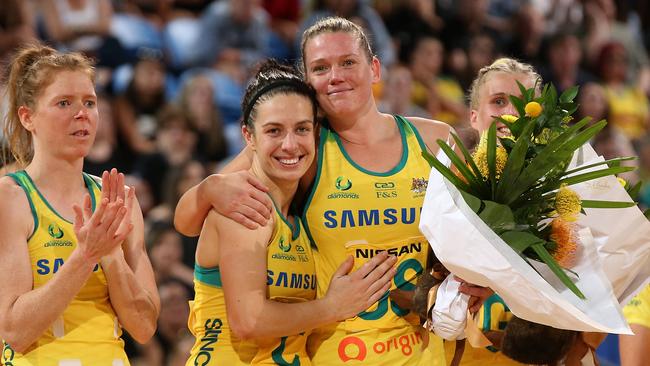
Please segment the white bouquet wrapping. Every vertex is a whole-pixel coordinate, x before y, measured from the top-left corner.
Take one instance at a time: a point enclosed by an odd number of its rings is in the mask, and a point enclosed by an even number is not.
[[[608,249],[603,246],[596,248],[589,228],[580,229],[581,247],[572,270],[576,274],[575,283],[585,296],[584,300],[579,298],[547,271],[544,264],[540,262],[535,264],[537,271],[486,225],[483,221],[465,202],[458,189],[439,173],[436,169],[432,169],[420,219],[420,229],[427,238],[437,257],[448,270],[466,281],[477,285],[489,287],[502,297],[514,315],[527,320],[563,329],[625,334],[631,334],[609,280],[604,271],[603,262],[612,263],[604,254]],[[600,209],[599,212],[608,211],[617,212],[621,209]],[[604,240],[612,245],[614,240]],[[618,277],[627,277],[622,273]]]

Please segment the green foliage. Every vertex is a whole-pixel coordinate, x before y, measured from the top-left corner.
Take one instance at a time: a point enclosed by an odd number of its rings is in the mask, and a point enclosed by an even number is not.
[[[518,82],[521,97],[508,96],[519,115],[515,121],[509,121],[500,116],[494,116],[494,120],[484,137],[488,143],[479,145],[486,151],[477,151],[471,154],[456,135],[452,134],[455,143],[460,151],[460,156],[442,140],[438,140],[439,146],[452,162],[452,167],[447,167],[430,154],[423,153],[432,166],[460,190],[466,202],[493,231],[526,260],[530,259],[543,261],[560,280],[577,296],[584,300],[583,295],[552,255],[557,249],[559,244],[550,239],[551,230],[548,223],[558,216],[556,205],[557,193],[561,185],[570,185],[629,171],[634,168],[620,166],[621,162],[632,158],[618,158],[570,170],[566,170],[575,151],[591,139],[606,125],[606,121],[591,122],[588,117],[569,125],[578,106],[574,101],[578,91],[577,87],[570,88],[559,95],[553,85],[548,84],[543,87],[540,95],[536,95],[535,88],[527,89]],[[623,208],[633,206],[635,203],[582,200],[582,207],[597,208]],[[542,108],[540,115],[532,117],[525,114],[527,103],[538,102]],[[504,167],[499,172],[497,151],[500,147],[506,150],[508,156]],[[497,137],[497,122],[506,125],[513,134],[509,137]],[[479,155],[487,158],[488,173],[482,175],[475,158]],[[638,191],[638,187],[633,187],[630,191]]]

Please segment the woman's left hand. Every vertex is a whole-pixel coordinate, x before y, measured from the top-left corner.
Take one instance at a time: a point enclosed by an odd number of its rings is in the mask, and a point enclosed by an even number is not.
[[[116,231],[116,235],[120,235],[121,233],[130,231],[132,227],[132,216],[133,206],[135,199],[135,187],[126,187],[124,184],[124,174],[117,171],[114,167],[110,172],[104,171],[102,175],[102,184],[101,199],[107,198],[109,203],[120,200],[124,203],[126,210],[125,218],[120,226]],[[121,246],[117,246],[109,255],[112,256],[123,255],[123,251]],[[88,206],[87,210],[91,210]]]

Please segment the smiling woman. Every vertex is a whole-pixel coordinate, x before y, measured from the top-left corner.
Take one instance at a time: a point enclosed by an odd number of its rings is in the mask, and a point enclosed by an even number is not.
[[[83,161],[94,141],[98,120],[93,69],[89,60],[78,54],[63,54],[44,46],[31,46],[20,51],[12,62],[9,83],[9,110],[5,123],[5,133],[18,166],[24,169],[0,178],[0,250],[4,253],[0,260],[0,272],[11,277],[0,284],[0,338],[5,342],[1,360],[7,365],[61,365],[64,361],[81,364],[111,363],[115,365],[128,365],[121,334],[124,327],[137,341],[145,343],[153,334],[159,309],[159,302],[151,267],[143,245],[142,216],[133,190],[123,186],[124,176],[115,170],[104,172],[101,181],[82,172]]]
[[[412,243],[426,242],[418,228],[419,215],[430,170],[429,164],[422,156],[423,151],[437,152],[437,139],[449,140],[451,128],[443,123],[426,119],[384,114],[378,111],[372,92],[372,86],[380,80],[381,63],[373,54],[367,37],[359,26],[344,18],[330,17],[318,21],[304,32],[302,44],[302,65],[306,82],[312,85],[326,121],[319,130],[318,158],[300,181],[300,195],[304,203],[303,216],[312,244],[318,248],[316,265],[319,296],[325,296],[332,288],[339,264],[354,256],[354,268],[361,268],[372,263],[363,253],[384,253],[391,251],[399,254],[396,266],[399,274],[392,283],[390,293],[352,319],[331,323],[314,331],[309,340],[309,349],[313,362],[320,365],[343,365],[352,357],[368,364],[413,365],[418,364],[441,365],[445,363],[441,339],[433,336],[425,345],[412,346],[420,343],[420,319],[409,307],[416,280],[430,258],[426,245],[419,246],[419,250],[401,251]],[[251,167],[251,151],[247,149],[220,174],[212,175],[186,193],[177,206],[175,223],[178,230],[189,235],[195,235],[208,212],[213,208],[220,213],[251,228],[267,224],[269,199],[263,193],[265,184],[245,172]],[[491,291],[464,284],[460,291],[485,298]],[[405,341],[402,348],[386,346]]]
[[[325,296],[317,300],[314,255],[301,221],[292,208],[292,202],[301,178],[310,167],[316,155],[315,136],[317,105],[314,92],[292,68],[269,61],[262,65],[256,76],[248,87],[242,103],[242,131],[252,158],[249,173],[269,188],[268,194],[273,202],[274,210],[267,225],[251,230],[212,210],[207,216],[200,235],[197,249],[194,282],[196,296],[191,304],[190,329],[197,338],[186,365],[311,364],[306,348],[307,338],[314,328],[355,315],[379,299],[387,290],[395,270],[391,268],[396,261],[385,253],[378,255],[360,270],[348,275],[352,265],[351,258],[347,258],[332,277],[330,289]]]

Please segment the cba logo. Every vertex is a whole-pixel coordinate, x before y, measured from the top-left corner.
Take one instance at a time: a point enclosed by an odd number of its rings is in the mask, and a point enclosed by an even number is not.
[[[352,186],[352,182],[348,179],[343,176],[339,176],[336,180],[335,185],[336,189],[340,190],[341,191],[345,191],[349,190]]]
[[[53,223],[48,226],[48,232],[51,237],[55,239],[61,239],[64,235],[64,234],[61,228],[59,227],[54,223]]]
[[[394,182],[389,181],[385,182],[376,182],[374,183],[376,198],[382,199],[383,198],[396,198],[397,196],[396,186]]]
[[[288,252],[291,248],[291,243],[286,243],[286,246],[285,244],[285,240],[283,236],[281,236],[279,240],[279,248],[284,252]]]

